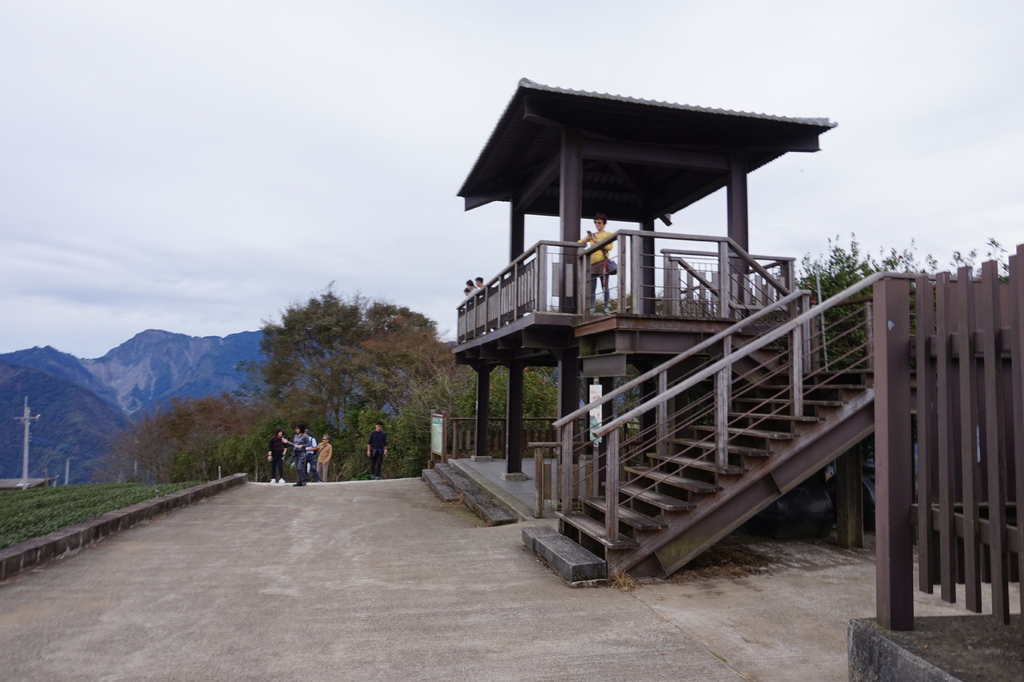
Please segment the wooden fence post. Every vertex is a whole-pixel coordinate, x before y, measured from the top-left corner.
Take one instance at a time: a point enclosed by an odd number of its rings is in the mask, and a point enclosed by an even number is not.
[[[884,279],[874,285],[875,402],[876,494],[876,621],[888,630],[912,630],[914,618],[911,504],[912,500],[912,450],[910,420],[911,409],[909,284],[906,280]]]

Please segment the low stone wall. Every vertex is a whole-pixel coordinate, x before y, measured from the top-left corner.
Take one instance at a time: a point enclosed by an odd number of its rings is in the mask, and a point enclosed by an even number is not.
[[[141,522],[196,502],[247,482],[247,474],[240,473],[104,514],[88,521],[53,532],[45,536],[27,541],[0,551],[0,580],[5,580],[69,552],[74,552],[88,546],[113,533],[130,528]]]

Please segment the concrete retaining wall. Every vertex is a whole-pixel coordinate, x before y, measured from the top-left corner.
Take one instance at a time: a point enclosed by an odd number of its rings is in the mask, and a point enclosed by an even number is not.
[[[229,489],[246,483],[248,474],[240,473],[104,514],[88,521],[53,532],[45,536],[27,541],[0,551],[0,580],[5,580],[44,563],[49,560],[88,546],[113,533],[130,528],[138,523],[166,513],[176,508],[183,507]]]

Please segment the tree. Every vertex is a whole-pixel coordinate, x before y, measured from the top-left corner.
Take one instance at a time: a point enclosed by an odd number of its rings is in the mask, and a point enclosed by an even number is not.
[[[153,483],[215,479],[219,466],[224,474],[246,471],[255,474],[260,461],[255,457],[261,452],[265,455],[266,442],[259,427],[262,422],[270,418],[264,406],[225,395],[186,400],[173,399],[167,408],[138,418],[127,430],[118,435],[112,448],[102,460],[101,477],[110,480],[131,480]]]
[[[284,311],[280,322],[265,322],[261,349],[266,361],[259,367],[263,395],[279,408],[291,413],[315,416],[337,426],[344,423],[347,412],[364,407],[393,414],[403,405],[412,381],[417,377],[431,374],[438,363],[451,362],[450,351],[436,338],[436,324],[418,312],[383,301],[371,301],[357,294],[347,299],[338,296],[329,285],[325,290],[302,305],[292,305]]]

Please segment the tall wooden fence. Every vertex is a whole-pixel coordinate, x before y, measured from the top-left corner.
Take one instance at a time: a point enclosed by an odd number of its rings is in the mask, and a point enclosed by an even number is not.
[[[875,347],[877,619],[881,626],[895,630],[913,630],[913,541],[917,541],[919,558],[918,589],[929,594],[939,585],[942,600],[955,604],[959,583],[967,611],[982,613],[983,582],[989,584],[992,614],[1000,623],[1010,623],[1010,583],[1019,582],[1024,551],[1024,524],[1019,511],[1024,495],[1024,342],[1021,335],[1024,316],[1024,244],[1009,259],[1009,277],[1001,277],[998,262],[985,262],[977,280],[969,268],[914,280],[886,279],[876,284],[873,329]]]

